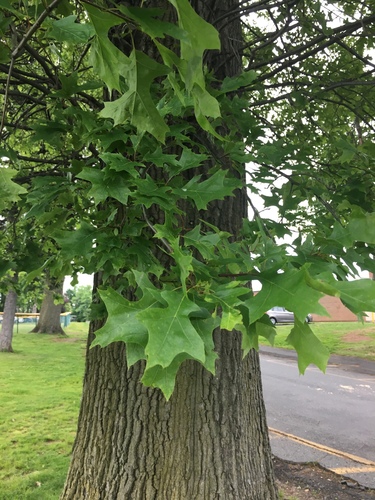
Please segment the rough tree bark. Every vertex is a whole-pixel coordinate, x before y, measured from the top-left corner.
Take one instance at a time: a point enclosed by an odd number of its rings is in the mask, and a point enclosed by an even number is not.
[[[14,324],[16,310],[17,304],[17,294],[14,289],[10,289],[7,294],[5,299],[3,315],[3,320],[1,329],[0,334],[0,352],[13,352],[12,344]]]
[[[143,387],[140,382],[143,369],[142,362],[127,370],[124,343],[115,343],[104,349],[99,348],[87,349],[87,360],[78,430],[70,468],[62,496],[62,500],[113,500],[117,499],[146,500],[247,500],[272,500],[277,498],[263,399],[258,355],[253,350],[243,361],[239,334],[222,331],[216,333],[215,339],[218,355],[217,372],[214,377],[195,362],[184,362],[177,377],[176,389],[168,403],[159,391]],[[236,235],[246,214],[246,191],[238,191],[235,197],[211,205],[205,220]],[[240,60],[235,47],[241,41],[240,24],[234,21],[222,31],[223,53],[211,55],[210,67],[221,69],[216,74],[232,75],[240,71]],[[238,0],[191,2],[198,12],[209,21],[238,6]],[[102,325],[91,323],[88,344],[92,341],[94,331]],[[96,275],[94,288],[99,282]]]
[[[51,279],[47,276],[45,292],[39,316],[39,320],[35,327],[31,332],[34,333],[59,334],[66,335],[62,327],[61,328],[60,316],[62,309],[62,304],[55,304],[54,300],[57,295],[62,296],[62,281]]]

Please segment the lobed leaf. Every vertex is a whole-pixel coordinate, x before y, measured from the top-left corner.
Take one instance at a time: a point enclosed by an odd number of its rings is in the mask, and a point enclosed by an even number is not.
[[[115,176],[106,175],[106,171],[88,167],[84,167],[81,173],[77,175],[78,178],[89,181],[92,185],[91,189],[89,190],[88,195],[93,197],[96,205],[107,199],[109,196],[119,201],[125,205],[127,204],[129,195],[131,194],[127,181],[121,175]]]
[[[92,342],[91,347],[98,345],[104,347],[115,341],[119,341],[128,342],[132,344],[138,344],[144,347],[147,343],[148,335],[146,327],[139,320],[137,316],[140,311],[145,310],[157,304],[154,298],[146,295],[143,300],[137,301],[129,301],[111,288],[105,290],[100,290],[99,294],[105,304],[108,314],[108,318],[104,326],[95,332],[96,339]]]
[[[20,195],[27,193],[26,189],[15,182],[11,179],[15,178],[18,172],[16,170],[5,167],[0,167],[0,211],[8,207],[10,203],[18,201],[20,199]]]
[[[283,273],[277,274],[258,276],[262,283],[262,289],[257,295],[249,300],[246,305],[249,309],[250,317],[252,323],[262,317],[266,311],[275,306],[282,306],[293,312],[298,319],[303,322],[307,315],[312,312],[322,315],[328,314],[324,307],[319,304],[319,300],[323,297],[324,294],[310,287],[307,282],[307,269],[304,267],[299,270],[293,269],[287,269]]]
[[[76,23],[77,17],[76,15],[72,15],[53,21],[51,29],[48,31],[48,35],[54,39],[59,42],[65,42],[75,44],[83,44],[88,42],[88,41],[95,33],[94,27],[88,23]]]
[[[308,323],[301,322],[296,320],[294,326],[286,340],[286,342],[294,347],[298,355],[298,365],[300,373],[303,374],[308,366],[311,364],[315,364],[320,370],[325,371],[330,354],[328,350],[313,333]]]
[[[176,356],[169,366],[165,367],[158,365],[149,367],[147,364],[142,379],[142,383],[149,387],[159,388],[163,393],[166,399],[168,401],[174,390],[176,376],[182,362],[192,358],[186,354],[183,353]]]
[[[184,293],[176,290],[177,291],[163,291],[159,294],[167,302],[168,306],[163,308],[157,307],[139,312],[138,317],[141,322],[148,328],[149,340],[146,347],[147,365],[150,368],[154,366],[159,365],[164,368],[169,366],[177,355],[184,353],[203,363],[205,360],[205,350],[203,341],[191,322],[190,316],[195,313],[197,314],[201,310],[197,305],[190,301]]]
[[[51,236],[57,241],[61,248],[61,254],[66,258],[71,259],[76,256],[90,256],[93,252],[93,243],[98,231],[98,229],[84,221],[83,220],[76,229],[72,231],[57,231]]]
[[[169,129],[156,107],[151,96],[150,89],[151,85],[157,77],[166,75],[169,71],[167,67],[158,63],[145,54],[137,50],[133,50],[124,69],[123,73],[128,89],[120,98],[113,102],[106,102],[104,108],[99,115],[105,118],[109,118],[113,119],[115,125],[129,122],[137,128],[139,134],[148,132],[161,142],[165,142],[165,136]]]
[[[175,190],[175,192],[179,194],[181,198],[190,198],[195,204],[198,210],[206,209],[208,204],[209,203],[214,200],[221,200],[228,196],[232,196],[235,189],[241,187],[242,183],[239,179],[231,178],[226,178],[226,171],[222,170],[219,170],[213,174],[206,180],[200,182],[201,176],[195,176],[183,187]]]
[[[91,47],[90,57],[92,65],[102,79],[106,84],[110,90],[115,89],[121,92],[120,76],[124,74],[129,64],[129,59],[108,39],[108,32],[110,28],[123,23],[122,19],[115,15],[101,10],[90,4],[84,4],[95,31],[96,35]]]

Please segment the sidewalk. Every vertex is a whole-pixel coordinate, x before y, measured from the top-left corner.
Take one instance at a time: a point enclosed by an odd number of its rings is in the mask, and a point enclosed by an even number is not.
[[[328,362],[328,366],[335,366],[347,371],[365,374],[368,375],[375,376],[375,361],[371,361],[355,357],[340,356],[336,355],[331,355]],[[297,360],[297,353],[293,350],[284,349],[261,345],[259,349],[260,354],[282,358],[284,359]]]

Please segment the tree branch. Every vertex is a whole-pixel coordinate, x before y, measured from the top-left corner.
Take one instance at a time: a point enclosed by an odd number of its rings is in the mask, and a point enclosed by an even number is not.
[[[32,36],[39,28],[43,22],[57,5],[62,0],[52,0],[51,4],[47,6],[45,10],[41,13],[39,17],[35,22],[25,34],[15,49],[11,52],[11,57],[5,90],[2,114],[0,125],[0,136],[1,138],[4,125],[8,102],[8,95],[10,86],[10,82],[15,61],[18,55],[27,42]]]

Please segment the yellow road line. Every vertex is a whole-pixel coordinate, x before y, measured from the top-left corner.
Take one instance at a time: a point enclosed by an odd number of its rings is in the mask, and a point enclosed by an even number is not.
[[[330,470],[337,474],[342,475],[356,473],[375,472],[375,467],[373,466],[359,465],[359,467],[350,467],[334,468],[330,468]]]
[[[279,436],[287,438],[294,441],[324,452],[340,457],[344,458],[349,459],[358,463],[375,468],[375,462],[370,460],[335,449],[318,443],[313,442],[285,432],[277,430],[278,429],[269,428],[270,432]]]

